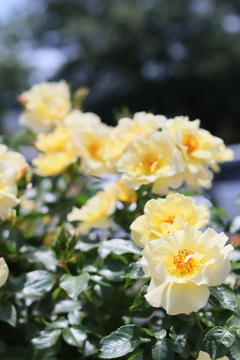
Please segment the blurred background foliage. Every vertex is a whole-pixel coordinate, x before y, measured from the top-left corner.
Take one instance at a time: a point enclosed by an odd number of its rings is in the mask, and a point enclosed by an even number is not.
[[[91,90],[84,103],[84,110],[96,112],[106,123],[113,124],[114,119],[121,111],[126,114],[144,110],[172,117],[178,115],[188,115],[191,119],[200,118],[202,127],[223,138],[227,144],[239,143],[239,132],[235,130],[238,126],[240,115],[240,0],[45,0],[0,0],[0,106],[2,125],[6,131],[10,131],[17,119],[20,107],[16,100],[17,95],[39,81],[66,79],[75,88],[86,86]]]

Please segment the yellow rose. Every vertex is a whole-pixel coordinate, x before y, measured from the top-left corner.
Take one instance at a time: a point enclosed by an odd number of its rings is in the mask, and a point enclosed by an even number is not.
[[[58,152],[40,153],[37,158],[33,159],[32,163],[35,168],[34,170],[36,174],[40,175],[41,176],[56,176],[60,174],[64,171],[65,171],[68,166],[76,160],[75,154],[71,151],[60,151]]]
[[[118,171],[123,173],[122,179],[126,181],[130,187],[137,189],[144,184],[153,184],[152,192],[160,194],[167,194],[169,187],[177,188],[181,185],[183,178],[181,173],[182,169],[182,161],[180,153],[167,135],[162,132],[155,132],[144,138],[136,138],[131,141],[120,158],[117,164]]]
[[[233,151],[230,149],[226,149],[223,140],[210,134],[207,130],[201,129],[199,120],[189,121],[189,117],[179,116],[172,119],[170,119],[165,122],[164,127],[173,140],[175,144],[180,150],[182,154],[185,170],[184,174],[186,183],[192,187],[201,186],[208,188],[211,186],[212,175],[208,168],[209,167],[215,171],[219,171],[218,162],[228,161],[233,159]]]
[[[45,133],[39,133],[36,138],[35,147],[39,150],[43,152],[53,152],[73,150],[73,134],[72,130],[65,126],[61,126],[56,128],[52,131],[53,132],[47,134]]]
[[[211,358],[208,353],[204,352],[205,351],[200,351],[199,354],[198,358],[195,360],[211,360]],[[228,360],[230,359],[226,356],[224,356],[224,357],[216,359],[217,360]]]
[[[19,204],[20,201],[18,200],[16,196],[12,190],[12,187],[6,186],[2,188],[0,185],[0,218],[1,220],[5,220],[9,217],[11,217],[13,209],[12,208]]]
[[[137,194],[135,190],[128,186],[126,182],[124,180],[120,179],[116,181],[115,181],[114,185],[118,191],[118,200],[123,202],[132,203],[137,201]]]
[[[22,93],[17,99],[24,105],[24,110],[20,117],[20,124],[25,126],[36,133],[48,131],[59,124],[63,119],[70,111],[71,107],[69,88],[65,81],[58,82],[45,82],[38,84],[34,85],[30,90]]]
[[[8,267],[4,259],[2,258],[0,258],[0,286],[3,286],[5,283],[8,277],[9,271]]]
[[[196,205],[194,199],[180,194],[167,195],[166,199],[159,199],[155,200],[153,199],[147,202],[144,208],[144,215],[139,216],[131,225],[132,237],[137,246],[144,247],[148,241],[162,238],[162,237],[171,235],[173,230],[179,230],[183,228],[183,224],[187,222],[189,226],[194,226],[198,229],[200,229],[207,225],[210,215],[206,205]]]
[[[108,165],[111,165],[104,159],[104,155],[105,147],[110,135],[112,128],[103,123],[99,123],[97,126],[91,127],[86,127],[80,131],[75,135],[75,143],[76,147],[80,150],[81,156],[81,164],[82,170],[87,172],[89,174],[100,174],[112,172],[112,168]]]
[[[224,246],[228,239],[224,233],[219,234],[209,227],[203,234],[194,227],[190,227],[185,224],[184,229],[172,231],[172,235],[147,242],[143,251],[142,266],[145,273],[152,278],[146,296],[146,300],[154,307],[163,307],[169,315],[186,314],[197,311],[206,305],[210,293],[208,287],[220,285],[226,278],[230,269],[230,262],[228,258],[229,252],[233,250],[232,245]]]
[[[115,165],[116,161],[119,159],[127,145],[131,142],[130,141],[136,137],[144,137],[148,136],[152,132],[161,128],[166,120],[165,116],[161,115],[154,115],[150,113],[143,112],[139,112],[134,114],[133,119],[128,118],[124,118],[120,119],[117,125],[112,132],[108,142],[107,142],[104,156],[106,160],[111,161]]]
[[[107,187],[102,191],[100,191],[94,196],[87,201],[85,205],[83,205],[81,209],[74,207],[71,213],[68,214],[67,219],[69,222],[76,221],[81,221],[82,223],[76,228],[76,232],[85,235],[88,233],[91,228],[109,228],[111,224],[111,220],[109,218],[115,211],[116,207],[117,195],[117,191],[112,187]]]
[[[17,152],[11,151],[7,151],[7,147],[4,145],[0,145],[0,160],[1,160],[9,164],[9,165],[15,172],[15,178],[14,182],[16,182],[22,178],[25,174],[27,170],[28,166],[26,160],[23,155]]]

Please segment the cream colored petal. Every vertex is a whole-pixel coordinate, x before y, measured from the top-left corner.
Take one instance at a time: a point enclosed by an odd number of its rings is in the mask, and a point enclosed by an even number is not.
[[[168,261],[169,258],[173,258],[175,254],[175,250],[172,246],[171,241],[167,241],[163,239],[156,239],[158,240],[154,240],[147,242],[143,251],[143,256],[141,262],[144,272],[148,275],[152,277],[156,277],[158,276],[156,272],[158,264],[163,261]],[[167,239],[171,239],[170,235]]]
[[[3,286],[5,283],[8,277],[9,271],[8,267],[4,259],[2,258],[0,258],[0,286]]]
[[[207,353],[203,351],[200,351],[197,359],[195,360],[211,360],[210,355]]]
[[[178,173],[170,177],[162,178],[158,178],[154,183],[152,188],[152,192],[155,194],[162,195],[167,195],[169,192],[169,188],[177,189],[178,188],[182,185],[184,178],[182,173]]]
[[[145,215],[141,215],[143,216],[139,216],[131,225],[130,228],[132,232],[132,237],[135,243],[139,246],[143,248],[149,239],[150,231],[147,230],[148,224],[147,220]]]
[[[198,286],[196,284],[189,282],[185,284],[169,283],[163,283],[156,279],[152,279],[151,283],[145,296],[148,302],[154,307],[163,307],[169,315],[186,314],[197,311],[201,308],[205,306],[208,300],[209,296],[209,292],[208,288],[204,285]]]
[[[172,224],[168,223],[165,222],[161,224],[160,227],[161,232],[165,235],[168,235],[170,233],[171,229],[171,225]]]
[[[185,222],[184,227],[184,229],[180,230],[176,230],[172,231],[172,234],[175,241],[175,248],[178,250],[186,249],[191,251],[194,253],[196,250],[197,241],[199,237],[201,234],[201,232],[197,230],[198,229],[193,226],[188,226]]]
[[[220,259],[209,266],[210,273],[210,277],[209,281],[208,286],[216,286],[222,284],[225,280],[230,272],[231,266],[229,259],[224,259],[222,258]]]
[[[228,238],[223,232],[219,234],[213,229],[212,228],[208,228],[199,238],[197,244],[197,248],[199,252],[204,254],[204,260],[202,261],[207,261],[211,258],[218,259],[220,256],[220,251],[228,240]]]

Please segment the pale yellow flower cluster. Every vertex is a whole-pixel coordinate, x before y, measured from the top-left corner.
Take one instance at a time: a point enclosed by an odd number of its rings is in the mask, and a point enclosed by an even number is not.
[[[20,203],[19,199],[17,198],[17,194],[18,190],[17,185],[18,180],[24,175],[26,171],[28,166],[24,157],[20,154],[16,152],[12,151],[7,151],[7,147],[4,145],[0,145],[0,219],[4,220],[14,215],[14,207]]]
[[[65,126],[61,126],[56,128],[50,133],[40,133],[37,135],[35,145],[38,150],[42,151],[37,158],[33,159],[32,163],[35,167],[35,171],[38,175],[45,176],[54,176],[59,174],[63,172],[69,165],[77,160],[76,152],[72,140],[73,135],[71,129]]]
[[[206,305],[210,293],[208,287],[220,285],[226,278],[230,270],[229,252],[234,248],[230,245],[225,246],[228,239],[224,233],[219,234],[209,227],[204,233],[198,230],[207,225],[209,218],[209,213],[206,205],[197,205],[193,199],[179,194],[168,195],[165,199],[150,200],[145,206],[144,214],[136,219],[131,226],[132,236],[137,245],[144,248],[141,264],[145,273],[152,278],[145,298],[154,307],[163,307],[169,315],[195,312]]]
[[[208,131],[201,129],[199,120],[191,121],[186,117],[182,116],[167,120],[165,116],[142,112],[135,113],[133,118],[122,118],[114,128],[104,124],[96,114],[83,112],[72,108],[69,88],[64,80],[57,83],[42,83],[34,86],[28,91],[21,94],[18,100],[25,106],[19,122],[38,134],[36,145],[37,149],[43,152],[33,162],[37,173],[43,176],[54,176],[60,174],[72,163],[81,157],[81,170],[90,175],[99,175],[107,173],[119,173],[122,179],[127,182],[129,186],[136,190],[143,185],[151,184],[153,193],[161,195],[167,195],[170,189],[176,189],[185,183],[189,186],[195,188],[203,187],[210,188],[212,181],[212,171],[219,171],[219,162],[232,160],[233,152],[226,148],[222,140],[211,135]],[[53,131],[49,134],[43,133]]]

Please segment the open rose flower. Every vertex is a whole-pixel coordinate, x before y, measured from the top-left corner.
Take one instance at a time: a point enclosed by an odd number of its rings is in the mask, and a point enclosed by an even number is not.
[[[59,82],[45,82],[38,84],[34,85],[30,90],[22,93],[18,98],[19,102],[24,105],[24,110],[20,117],[20,124],[26,126],[35,133],[48,131],[52,129],[56,126],[60,124],[65,116],[70,112],[71,106],[69,87],[65,81],[61,81]]]
[[[183,228],[183,224],[187,222],[189,226],[194,226],[198,229],[203,228],[209,222],[209,212],[206,205],[197,205],[192,197],[187,197],[181,194],[173,194],[167,196],[166,199],[160,199],[155,200],[153,199],[147,202],[144,208],[144,215],[139,216],[131,225],[132,235],[133,240],[138,246],[143,247],[150,240],[158,239],[171,234],[173,230],[178,230]]]
[[[111,224],[110,216],[113,214],[116,209],[117,195],[118,191],[114,187],[110,186],[108,187],[106,186],[104,190],[99,192],[94,196],[87,201],[86,204],[81,207],[81,209],[74,207],[72,211],[68,214],[67,219],[69,222],[76,221],[81,221],[81,224],[76,228],[76,232],[80,234],[86,235],[90,229],[95,228],[109,228]]]
[[[147,294],[145,296],[147,301],[154,307],[163,307],[169,315],[186,314],[197,311],[206,305],[210,293],[208,287],[222,284],[226,278],[230,270],[230,262],[228,258],[229,252],[233,250],[232,245],[225,245],[228,239],[224,233],[217,234],[213,229],[209,228],[203,233],[199,231],[194,227],[185,225],[183,230],[172,230],[172,235],[147,242],[143,251],[142,266],[145,273],[152,278]]]
[[[9,271],[8,267],[4,259],[5,258],[0,258],[0,287],[4,285],[8,277]]]
[[[184,175],[186,183],[192,187],[197,187],[201,186],[207,188],[211,187],[212,179],[212,175],[208,168],[211,168],[215,171],[219,171],[218,163],[233,160],[233,151],[225,146],[223,140],[213,135],[207,130],[200,128],[200,120],[189,121],[189,117],[179,116],[172,119],[170,119],[165,122],[164,127],[175,144],[179,149],[181,151],[185,170]]]
[[[166,120],[166,117],[162,115],[155,115],[151,113],[142,112],[138,112],[134,114],[133,119],[125,117],[120,119],[117,126],[113,130],[109,139],[106,145],[104,156],[106,160],[111,161],[114,165],[122,154],[127,145],[131,142],[130,141],[137,137],[145,137],[162,127]]]
[[[180,153],[166,133],[155,131],[145,138],[136,138],[131,141],[120,158],[117,164],[118,171],[122,173],[122,179],[126,181],[128,185],[135,189],[139,189],[142,184],[153,184],[152,192],[163,195],[168,193],[169,187],[178,188],[182,183],[183,178],[181,173],[182,167],[181,155]]]

